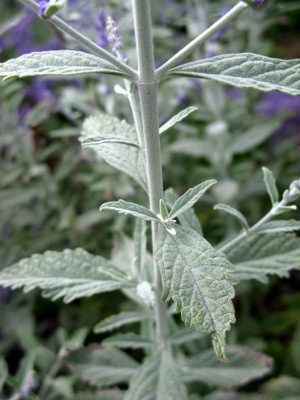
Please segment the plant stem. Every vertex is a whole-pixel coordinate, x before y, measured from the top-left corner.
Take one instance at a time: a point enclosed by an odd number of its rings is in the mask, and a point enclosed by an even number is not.
[[[159,214],[159,202],[163,197],[163,186],[161,156],[157,107],[157,83],[155,80],[155,73],[152,32],[151,19],[150,0],[132,0],[133,13],[138,63],[138,73],[139,77],[136,83],[139,91],[145,147],[146,162],[150,208],[154,214]],[[164,346],[166,342],[167,330],[167,311],[166,306],[161,300],[162,285],[160,273],[158,267],[154,261],[154,281],[156,296],[156,340],[158,346]],[[154,251],[157,232],[157,223],[152,223],[152,245]]]
[[[226,243],[222,246],[218,248],[218,251],[225,252],[232,247],[240,242],[247,237],[250,233],[254,233],[257,229],[267,222],[276,215],[277,215],[280,208],[286,205],[286,201],[282,200],[273,207],[272,208],[267,214],[254,225],[251,227],[246,231],[242,231],[239,235],[235,237],[231,240]]]
[[[119,69],[125,74],[133,80],[137,78],[137,72],[122,61],[104,49],[99,46],[94,42],[74,29],[73,27],[64,21],[60,18],[55,15],[46,19],[55,26],[61,31],[67,34],[76,40],[82,45],[96,55],[109,62]],[[18,0],[23,4],[27,6],[35,12],[38,13],[38,4],[33,0]]]
[[[207,39],[217,32],[222,28],[234,18],[239,15],[242,11],[249,7],[247,4],[242,1],[240,1],[227,13],[192,41],[172,57],[169,60],[156,70],[156,77],[158,80],[162,78],[162,76],[172,68],[176,66],[195,50],[199,46],[204,43]]]

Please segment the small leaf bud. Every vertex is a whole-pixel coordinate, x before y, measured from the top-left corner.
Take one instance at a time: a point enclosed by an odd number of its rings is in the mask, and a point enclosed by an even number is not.
[[[291,203],[297,200],[300,196],[300,179],[298,180],[296,180],[291,183],[289,189],[284,192],[283,195],[283,199],[285,200],[286,204]]]

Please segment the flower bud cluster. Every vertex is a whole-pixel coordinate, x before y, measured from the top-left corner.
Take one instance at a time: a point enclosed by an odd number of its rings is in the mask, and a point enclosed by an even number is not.
[[[291,183],[289,189],[284,192],[283,195],[283,200],[287,203],[285,204],[291,203],[297,200],[300,196],[300,179],[298,180],[296,180]]]
[[[111,16],[108,16],[106,24],[106,28],[108,33],[108,40],[112,45],[112,50],[115,52],[121,50],[123,45],[121,37],[119,35],[117,24]]]

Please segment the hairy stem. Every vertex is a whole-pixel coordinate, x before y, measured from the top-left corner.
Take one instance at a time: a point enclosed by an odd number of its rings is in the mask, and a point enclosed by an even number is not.
[[[156,78],[160,79],[167,71],[176,66],[188,56],[199,46],[205,42],[206,40],[217,32],[238,15],[249,6],[241,0],[228,12],[221,18],[192,41],[182,49],[178,52],[165,63],[157,69],[156,74]]]
[[[107,51],[99,46],[88,38],[80,33],[67,23],[60,18],[55,15],[46,19],[55,26],[61,31],[67,34],[73,38],[82,45],[96,55],[109,62],[118,68],[129,77],[133,79],[137,77],[136,71]],[[38,13],[38,4],[33,0],[18,0],[22,3],[27,6],[35,12]]]
[[[150,0],[132,0],[138,63],[138,73],[139,77],[136,83],[139,91],[145,147],[146,161],[148,184],[150,208],[153,213],[159,214],[159,201],[163,196],[163,186],[161,156],[157,107],[157,83],[155,80],[155,73],[151,19]],[[166,342],[167,330],[167,317],[166,306],[161,300],[162,285],[160,273],[158,267],[154,261],[154,270],[156,298],[156,337],[158,346],[164,346]],[[157,230],[157,223],[152,223],[152,239],[153,251],[155,246]]]

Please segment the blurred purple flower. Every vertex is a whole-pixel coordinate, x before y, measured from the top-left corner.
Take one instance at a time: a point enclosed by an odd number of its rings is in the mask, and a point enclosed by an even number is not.
[[[98,40],[98,44],[102,47],[106,47],[109,45],[109,41],[106,29],[107,19],[106,13],[105,12],[103,8],[100,8],[97,15],[96,16],[95,28],[97,35]]]
[[[118,27],[114,19],[110,16],[108,16],[106,23],[106,27],[108,34],[108,40],[112,46],[112,51],[117,52],[121,50],[123,45],[122,40],[120,36],[118,31]]]
[[[275,115],[281,111],[285,111],[300,112],[300,97],[290,95],[279,92],[270,92],[265,94],[262,98],[255,111],[263,116],[268,117]]]
[[[48,5],[48,1],[46,0],[39,0],[38,7],[38,15],[41,17],[43,17]]]

